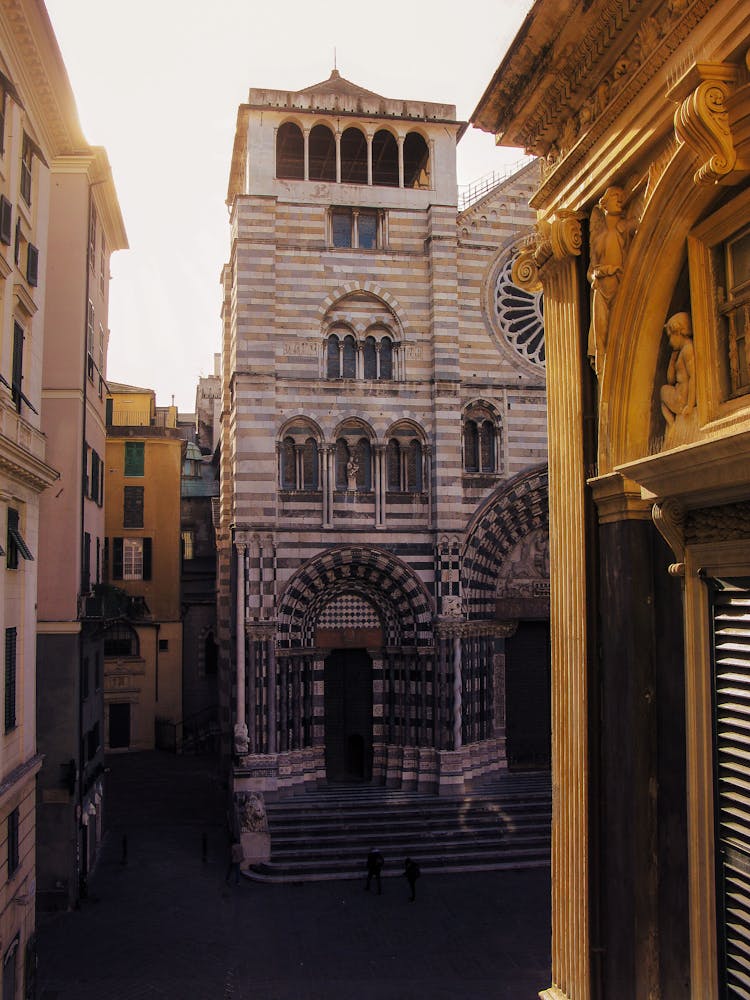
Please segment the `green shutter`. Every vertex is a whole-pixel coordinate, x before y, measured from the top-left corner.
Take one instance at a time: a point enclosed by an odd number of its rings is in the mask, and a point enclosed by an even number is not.
[[[112,579],[123,579],[123,537],[116,537],[112,539]]]
[[[145,446],[143,442],[125,442],[125,459],[124,476],[141,477],[144,475],[144,460]]]

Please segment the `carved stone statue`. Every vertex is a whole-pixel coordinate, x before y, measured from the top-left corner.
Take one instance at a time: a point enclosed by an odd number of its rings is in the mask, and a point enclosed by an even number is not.
[[[235,753],[238,755],[244,755],[248,753],[249,748],[248,731],[246,725],[239,723],[234,726],[234,743]]]
[[[241,793],[237,796],[238,802],[238,810],[241,832],[264,833],[268,831],[268,825],[264,801],[261,795],[256,793]]]
[[[353,491],[357,489],[357,479],[359,468],[359,462],[356,454],[352,454],[348,461],[346,466],[347,484],[347,489]]]
[[[661,409],[669,431],[680,418],[691,418],[696,405],[694,358],[691,319],[689,313],[681,312],[670,317],[665,325],[664,330],[672,350],[667,371],[667,384],[661,387],[660,392]]]
[[[607,188],[590,215],[590,264],[587,275],[592,289],[591,323],[589,333],[588,354],[595,371],[600,373],[606,349],[611,309],[620,284],[627,252],[633,234],[637,226],[637,221],[624,217],[625,194],[621,187],[612,186]]]

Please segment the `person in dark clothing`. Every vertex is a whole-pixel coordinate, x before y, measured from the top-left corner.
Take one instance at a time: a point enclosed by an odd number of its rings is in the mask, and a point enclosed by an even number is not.
[[[403,874],[406,878],[410,888],[411,893],[410,897],[410,901],[415,901],[415,891],[416,881],[420,874],[420,870],[418,864],[409,857],[405,861]]]
[[[384,863],[383,855],[380,851],[373,847],[368,854],[367,859],[367,876],[365,890],[369,891],[372,879],[375,878],[378,894],[382,893],[381,880],[381,873]]]
[[[233,872],[236,886],[240,884],[240,880],[241,862],[243,861],[244,855],[241,842],[234,840],[231,845],[229,859],[225,880],[228,885]]]

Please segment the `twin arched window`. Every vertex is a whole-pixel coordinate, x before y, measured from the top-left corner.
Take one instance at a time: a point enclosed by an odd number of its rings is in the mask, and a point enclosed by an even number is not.
[[[387,129],[379,129],[369,142],[364,132],[356,126],[350,126],[342,132],[339,140],[340,178],[342,183],[368,185],[369,181],[368,144],[371,148],[372,185],[399,187],[401,170],[403,171],[403,188],[428,188],[430,184],[429,146],[423,136],[417,132],[410,132],[404,137],[402,154],[395,136]],[[314,181],[337,182],[337,154],[335,133],[325,124],[318,123],[310,130],[307,141],[308,149],[307,179]],[[278,128],[276,139],[276,176],[281,179],[305,180],[305,138],[300,127],[295,122],[286,122]]]
[[[421,443],[416,439],[405,441],[401,438],[393,437],[388,442],[386,453],[387,475],[387,490],[391,492],[414,493],[421,493],[423,489],[423,451]]]
[[[341,337],[334,333],[329,336],[326,345],[326,377],[330,379],[363,377],[368,380],[393,380],[393,342],[389,336],[383,336],[379,339],[373,335],[368,335],[361,346],[362,360],[360,377],[358,373],[357,358],[358,347],[354,336],[350,334]]]
[[[489,410],[482,407],[475,407],[468,411],[464,418],[463,434],[464,440],[464,468],[466,472],[475,473],[481,472],[490,473],[497,471],[497,437],[494,416]]]
[[[285,490],[309,490],[313,491],[319,489],[319,470],[318,447],[315,438],[311,437],[306,438],[303,442],[298,442],[293,436],[287,436],[282,440],[280,452],[280,476],[281,488]]]

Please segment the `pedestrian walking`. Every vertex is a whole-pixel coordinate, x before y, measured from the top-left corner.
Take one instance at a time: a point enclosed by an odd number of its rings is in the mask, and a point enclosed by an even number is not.
[[[406,858],[404,865],[404,870],[403,874],[406,878],[410,888],[410,901],[415,901],[415,891],[416,881],[420,875],[419,865],[410,858]]]
[[[384,858],[381,852],[373,847],[368,854],[367,859],[367,876],[365,890],[369,891],[372,879],[374,878],[377,886],[378,894],[382,893],[381,878],[381,872],[384,865]]]
[[[240,866],[244,856],[241,842],[234,840],[231,845],[228,865],[225,880],[228,885],[233,871],[235,880],[235,885],[239,885],[240,881]]]

